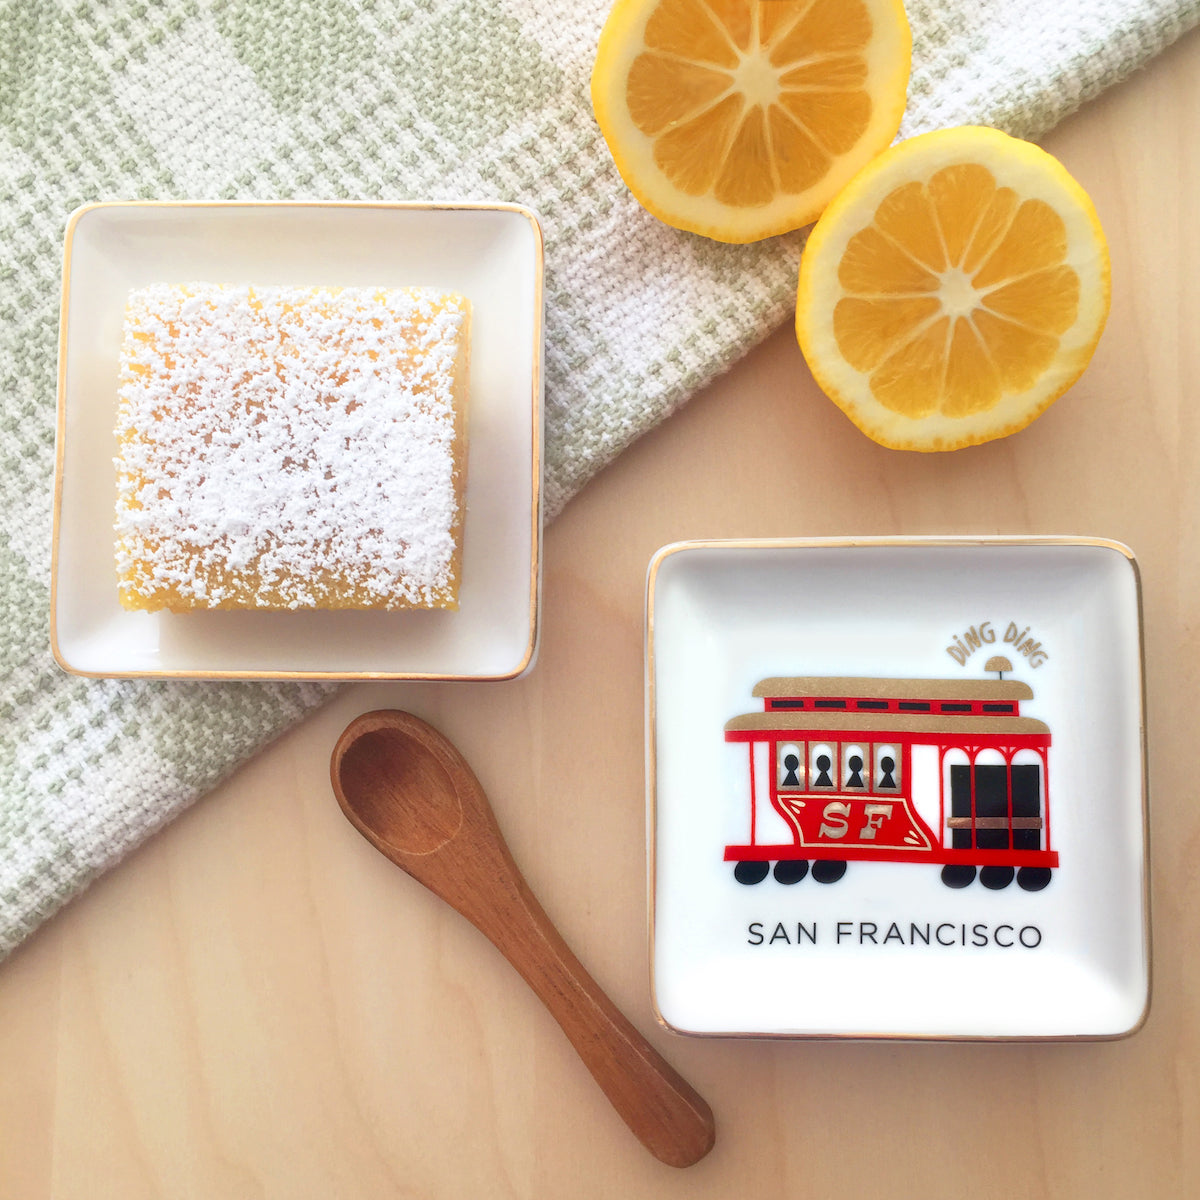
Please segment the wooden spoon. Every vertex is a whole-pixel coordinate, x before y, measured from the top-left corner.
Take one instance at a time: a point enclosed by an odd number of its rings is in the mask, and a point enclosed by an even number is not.
[[[525,882],[504,841],[484,791],[465,760],[445,737],[415,716],[401,711],[374,711],[354,719],[339,738],[330,761],[333,789],[348,820],[382,853],[468,918],[506,957],[546,1005],[624,1121],[649,1150],[663,1162],[680,1168],[695,1163],[713,1147],[715,1132],[711,1108],[627,1021],[577,960]]]

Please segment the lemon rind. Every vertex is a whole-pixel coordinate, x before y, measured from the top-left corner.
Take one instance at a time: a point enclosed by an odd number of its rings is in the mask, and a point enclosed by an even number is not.
[[[868,81],[873,111],[867,128],[853,149],[836,158],[829,173],[803,193],[783,193],[768,205],[744,208],[722,204],[711,196],[691,196],[679,190],[653,160],[654,140],[636,127],[624,103],[624,84],[635,58],[643,51],[645,26],[660,0],[617,0],[601,33],[591,79],[591,96],[594,113],[622,179],[640,205],[667,225],[726,243],[743,244],[789,232],[811,223],[865,163],[891,143],[903,117],[911,65],[912,37],[902,0],[865,0],[875,24],[875,33],[867,47]]]
[[[871,439],[888,448],[930,451],[952,450],[1007,436],[1028,426],[1075,383],[1090,362],[1106,322],[1111,296],[1110,262],[1103,230],[1091,198],[1060,162],[1041,148],[988,127],[966,126],[919,135],[900,143],[874,160],[832,201],[810,234],[802,257],[797,295],[796,333],[809,367],[822,390]],[[1069,234],[1066,261],[1080,276],[1079,310],[1073,324],[1061,335],[1058,355],[1030,389],[1006,392],[996,406],[982,413],[952,418],[940,413],[913,419],[884,407],[871,393],[868,374],[851,367],[839,352],[833,330],[833,311],[841,294],[837,269],[850,238],[870,221],[883,198],[906,181],[928,177],[944,167],[961,162],[979,162],[993,172],[999,184],[1014,187],[1023,198],[1045,199],[1063,216]]]

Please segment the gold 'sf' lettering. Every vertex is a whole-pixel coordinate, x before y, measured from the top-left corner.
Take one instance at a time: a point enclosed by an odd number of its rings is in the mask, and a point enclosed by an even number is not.
[[[870,803],[864,807],[865,823],[858,835],[860,840],[873,840],[876,836],[876,832],[885,820],[890,816],[893,805],[889,803]]]
[[[818,837],[839,839],[844,838],[848,830],[848,820],[851,810],[849,804],[841,801],[831,801],[825,807],[822,814],[823,820],[819,830]]]

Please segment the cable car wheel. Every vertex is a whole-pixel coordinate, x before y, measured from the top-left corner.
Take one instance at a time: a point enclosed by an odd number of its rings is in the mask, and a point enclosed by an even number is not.
[[[793,885],[801,881],[809,871],[808,861],[802,860],[781,860],[775,864],[773,872],[774,877],[777,882],[784,885]]]
[[[847,869],[847,862],[840,860],[818,860],[813,863],[811,871],[813,879],[822,884],[833,884],[843,877]]]
[[[963,864],[948,864],[941,869],[941,880],[945,886],[956,889],[966,888],[975,880],[977,870],[975,866]]]
[[[1027,867],[1019,868],[1016,874],[1017,885],[1026,891],[1039,891],[1045,888],[1051,881],[1051,867]]]
[[[734,869],[734,877],[738,883],[749,886],[758,884],[765,879],[770,870],[770,862],[750,860],[737,862]]]
[[[1001,890],[1011,884],[1015,876],[1015,868],[1011,866],[986,866],[980,870],[979,876],[980,882],[984,887],[993,890]]]

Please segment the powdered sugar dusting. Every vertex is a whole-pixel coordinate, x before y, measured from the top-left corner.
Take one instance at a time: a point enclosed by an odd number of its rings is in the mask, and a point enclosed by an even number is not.
[[[455,410],[455,370],[464,369],[468,303],[460,296],[418,289],[299,288],[197,284],[149,286],[130,293],[122,348],[118,426],[117,564],[124,600],[139,607],[398,607],[454,604],[462,464]]]

